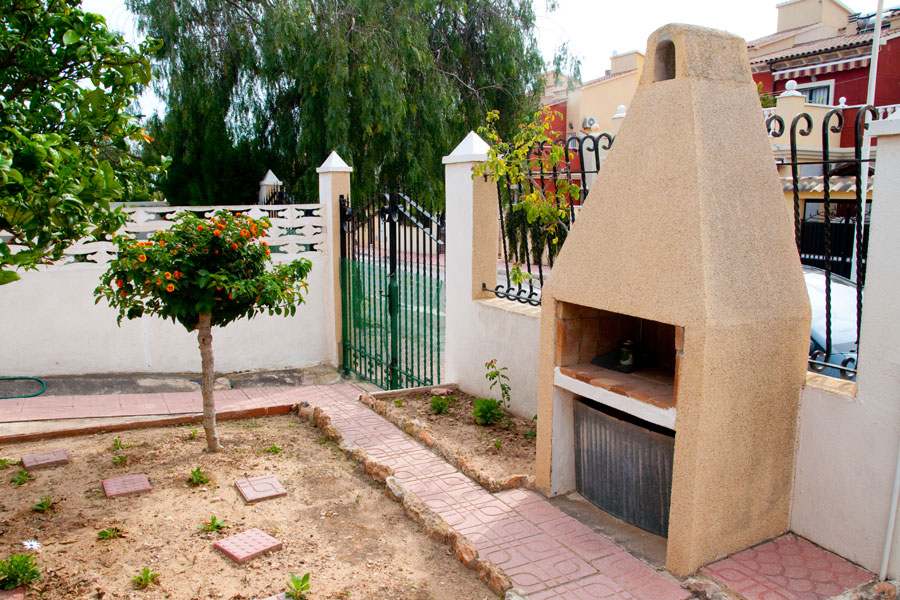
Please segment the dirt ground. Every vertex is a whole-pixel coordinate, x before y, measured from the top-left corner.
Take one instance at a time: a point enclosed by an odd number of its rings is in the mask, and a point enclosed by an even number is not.
[[[34,539],[43,544],[37,559],[43,575],[28,598],[233,599],[264,598],[283,591],[290,574],[311,573],[311,600],[328,598],[371,599],[450,600],[495,598],[474,572],[464,568],[445,546],[429,539],[369,477],[314,428],[292,416],[220,423],[219,428],[226,452],[205,454],[201,428],[196,439],[189,439],[189,425],[8,445],[0,449],[0,458],[17,459],[28,453],[67,447],[73,459],[69,465],[34,472],[36,479],[16,488],[9,481],[19,467],[0,469],[0,558],[25,551],[21,542]],[[238,565],[212,546],[216,540],[256,527],[283,541],[284,548]],[[236,478],[273,473],[289,491],[287,496],[246,506],[232,484]],[[147,473],[153,488],[149,493],[106,499],[100,488],[101,479],[131,473]],[[158,588],[136,591],[130,579],[145,566],[160,574]],[[212,477],[208,484],[188,488],[186,481],[192,469],[199,466]],[[213,514],[230,526],[217,534],[198,530]],[[56,507],[46,516],[30,509],[44,495],[52,498]],[[97,531],[113,527],[123,529],[126,537],[107,541],[97,540]],[[116,436],[131,447],[115,452],[109,449]],[[128,456],[125,468],[112,463],[116,454]],[[264,450],[275,443],[283,449],[277,455]]]
[[[524,436],[536,426],[535,422],[505,412],[505,419],[492,426],[478,425],[472,413],[474,397],[455,389],[452,393],[454,399],[445,413],[436,416],[431,410],[431,393],[424,393],[406,396],[401,398],[379,397],[385,401],[394,405],[394,410],[411,419],[417,419],[426,425],[437,440],[441,440],[448,444],[459,454],[468,455],[476,467],[490,477],[503,478],[518,474],[535,475],[535,440],[534,436]]]

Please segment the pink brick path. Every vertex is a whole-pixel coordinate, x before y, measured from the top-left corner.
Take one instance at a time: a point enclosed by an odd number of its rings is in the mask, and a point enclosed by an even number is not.
[[[468,538],[477,548],[480,556],[497,564],[517,587],[523,590],[533,600],[621,599],[626,600],[682,600],[691,596],[673,578],[655,570],[556,508],[537,494],[523,490],[512,490],[491,494],[368,408],[343,394],[324,394],[309,401],[311,405],[321,407],[346,440],[363,448],[373,460],[392,466],[395,476],[453,529]]]
[[[179,392],[174,393],[126,394],[72,396],[41,396],[32,398],[0,400],[0,423],[7,422],[155,415],[174,415],[203,412],[200,392]],[[214,395],[217,411],[243,410],[278,407],[305,401],[320,394],[322,390],[332,387],[351,388],[357,394],[359,389],[347,384],[335,386],[278,387],[216,391]]]
[[[706,567],[701,571],[750,600],[823,600],[873,580],[876,575],[846,561],[838,556],[794,535],[786,535],[742,552]]]

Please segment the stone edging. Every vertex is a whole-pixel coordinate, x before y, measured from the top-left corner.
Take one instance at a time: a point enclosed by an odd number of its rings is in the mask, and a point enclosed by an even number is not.
[[[358,400],[406,433],[424,444],[464,474],[492,493],[516,488],[535,489],[534,476],[518,473],[501,480],[491,477],[477,468],[469,458],[442,440],[436,440],[432,432],[417,419],[411,419],[401,414],[389,403],[379,398],[389,398],[404,397],[417,393],[434,389],[434,386],[376,393],[362,392]],[[443,389],[458,389],[455,384],[439,386]]]
[[[828,600],[894,600],[900,597],[900,582],[892,580],[877,582],[871,582],[839,595],[832,597]],[[699,600],[743,600],[743,596],[735,593],[731,590],[706,576],[696,575],[687,579],[683,583],[683,587],[694,593]]]
[[[865,584],[854,589],[834,597],[830,600],[894,600],[900,596],[900,582],[893,580],[882,581]]]
[[[328,439],[338,444],[341,450],[350,458],[362,464],[367,474],[375,480],[385,485],[385,492],[388,497],[400,503],[409,518],[422,526],[427,535],[436,541],[447,544],[453,549],[456,556],[466,567],[477,572],[480,578],[494,593],[501,594],[512,592],[506,597],[527,600],[525,596],[512,589],[512,585],[508,577],[493,563],[480,559],[477,550],[471,542],[461,534],[452,531],[444,520],[432,511],[415,495],[408,492],[402,482],[394,477],[392,468],[369,457],[363,448],[345,441],[339,430],[331,423],[331,419],[321,407],[298,405],[297,410],[299,417],[312,423],[319,428]]]

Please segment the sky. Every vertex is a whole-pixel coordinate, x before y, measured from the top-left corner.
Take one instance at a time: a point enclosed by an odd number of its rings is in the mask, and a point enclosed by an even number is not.
[[[750,40],[776,32],[777,18],[776,0],[633,0],[633,4],[620,0],[557,0],[558,7],[552,12],[547,11],[546,0],[533,0],[536,14],[536,31],[541,50],[548,62],[559,45],[567,41],[571,52],[581,60],[582,80],[586,81],[604,75],[613,52],[624,53],[633,50],[645,51],[647,38],[657,27],[674,22],[706,26],[727,31]],[[84,10],[104,15],[110,27],[124,34],[129,41],[135,42],[141,38],[136,29],[134,19],[122,0],[83,0]],[[141,110],[147,115],[164,108],[164,104],[149,91],[141,99]],[[847,6],[857,12],[870,13],[877,9],[877,0],[843,0]]]

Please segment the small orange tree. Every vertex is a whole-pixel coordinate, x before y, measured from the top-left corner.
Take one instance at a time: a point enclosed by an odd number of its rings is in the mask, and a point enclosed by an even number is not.
[[[210,219],[202,219],[190,213],[180,213],[170,230],[157,232],[148,241],[139,241],[127,236],[115,236],[114,241],[119,251],[95,290],[96,303],[103,298],[119,312],[118,320],[139,318],[147,314],[177,321],[189,331],[198,331],[202,370],[203,421],[209,451],[214,452],[222,448],[218,439],[212,388],[214,367],[211,326],[224,326],[241,317],[251,318],[261,312],[293,317],[307,287],[305,280],[312,265],[306,258],[271,267],[271,252],[266,242],[260,239],[270,225],[268,219],[255,220],[245,215],[234,215],[226,210],[220,210]]]

